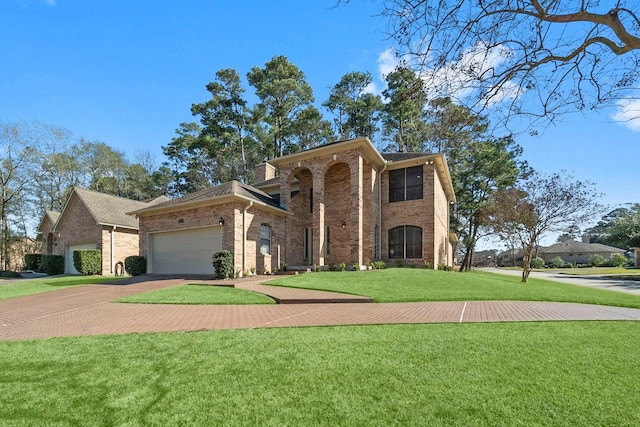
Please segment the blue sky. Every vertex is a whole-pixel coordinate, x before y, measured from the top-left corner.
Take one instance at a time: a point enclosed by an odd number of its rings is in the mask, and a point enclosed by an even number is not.
[[[317,106],[327,98],[329,88],[350,71],[370,71],[375,77],[378,90],[382,89],[381,73],[390,65],[384,54],[392,46],[384,32],[386,22],[377,16],[376,1],[354,0],[346,7],[333,8],[337,0],[280,0],[264,1],[164,0],[146,1],[122,0],[1,0],[0,5],[0,34],[2,42],[0,61],[0,123],[34,119],[67,128],[77,137],[103,142],[126,153],[131,161],[139,149],[151,151],[158,164],[164,160],[160,147],[170,142],[180,122],[195,120],[190,113],[190,104],[205,101],[208,95],[205,86],[220,68],[234,68],[243,76],[254,66],[261,67],[275,55],[285,55],[304,72],[315,93]],[[565,116],[562,123],[550,126],[541,136],[533,137],[524,132],[516,137],[524,151],[524,159],[541,172],[550,173],[565,169],[573,172],[576,178],[592,180],[605,195],[602,202],[612,206],[640,201],[637,188],[640,183],[640,125],[635,130],[612,119],[614,108],[584,116],[578,114]]]

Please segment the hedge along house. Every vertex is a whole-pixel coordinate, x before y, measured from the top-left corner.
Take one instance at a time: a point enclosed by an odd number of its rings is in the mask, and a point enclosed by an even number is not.
[[[339,263],[364,265],[368,260],[422,264],[427,260],[432,266],[453,264],[452,244],[456,236],[449,232],[449,207],[456,200],[444,155],[417,153],[380,154],[366,137],[329,144],[271,160],[257,166],[255,184],[251,186],[234,181],[130,213],[138,217],[140,228],[140,254],[147,258],[147,271],[154,274],[213,274],[211,258],[214,251],[225,249],[234,253],[234,269],[242,274],[252,272],[269,272],[284,265],[294,269],[316,268]]]
[[[136,201],[77,187],[73,187],[68,199],[60,213],[50,211],[46,212],[37,230],[42,235],[42,253],[48,255],[63,255],[65,262],[65,274],[78,274],[73,264],[73,252],[82,249],[93,249],[102,251],[102,275],[115,275],[118,263],[123,263],[125,258],[139,253],[138,223],[136,218],[126,214],[129,211],[168,200],[165,196],[147,201]]]

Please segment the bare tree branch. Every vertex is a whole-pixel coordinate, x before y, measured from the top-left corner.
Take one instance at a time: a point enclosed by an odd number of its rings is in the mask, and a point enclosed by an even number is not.
[[[597,109],[623,100],[640,98],[640,2],[633,0],[494,0],[381,0],[381,15],[388,18],[387,32],[397,45],[398,55],[409,65],[420,72],[428,87],[437,96],[449,96],[480,112],[488,109],[504,113],[506,119],[514,115],[528,115],[534,122],[539,118],[546,122],[568,112]]]

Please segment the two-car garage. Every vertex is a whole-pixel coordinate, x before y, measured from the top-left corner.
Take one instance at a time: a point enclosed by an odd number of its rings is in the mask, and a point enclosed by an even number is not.
[[[163,232],[151,233],[148,238],[148,272],[154,274],[214,274],[214,269],[212,263],[212,254],[222,248],[221,230],[220,226]]]

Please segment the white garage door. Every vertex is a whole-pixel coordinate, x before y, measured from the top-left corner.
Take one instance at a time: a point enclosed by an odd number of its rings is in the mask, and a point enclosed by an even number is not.
[[[67,246],[67,251],[65,257],[65,274],[81,274],[74,268],[73,257],[73,252],[77,250],[92,249],[96,249],[97,247],[95,243],[88,244],[84,244],[72,245]]]
[[[150,234],[149,249],[151,264],[150,272],[154,274],[213,274],[212,257],[213,253],[221,249],[221,227],[209,227],[194,229]]]

